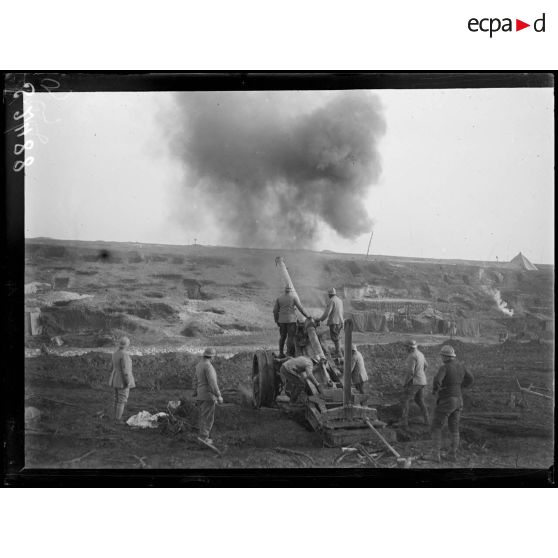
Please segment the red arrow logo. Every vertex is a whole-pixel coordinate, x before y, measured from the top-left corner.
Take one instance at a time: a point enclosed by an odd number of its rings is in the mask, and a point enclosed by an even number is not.
[[[516,31],[519,31],[528,27],[530,27],[530,24],[523,22],[522,20],[516,19]]]

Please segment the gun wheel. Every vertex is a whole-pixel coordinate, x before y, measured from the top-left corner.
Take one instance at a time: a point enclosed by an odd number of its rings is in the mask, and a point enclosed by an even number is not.
[[[273,357],[271,351],[258,351],[254,356],[253,360],[252,373],[253,403],[255,408],[266,407],[270,407],[274,404],[276,395],[275,391],[275,374],[273,362]]]

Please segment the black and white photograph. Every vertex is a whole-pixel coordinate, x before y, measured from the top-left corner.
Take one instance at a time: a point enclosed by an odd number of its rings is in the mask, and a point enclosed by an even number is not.
[[[50,74],[17,74],[3,95],[22,106],[7,123],[8,175],[22,181],[24,201],[23,241],[24,401],[23,457],[25,470],[152,470],[183,471],[306,469],[375,476],[455,470],[547,470],[554,465],[554,82],[549,74],[355,74],[349,80],[334,74],[179,75],[175,81],[156,75]]]

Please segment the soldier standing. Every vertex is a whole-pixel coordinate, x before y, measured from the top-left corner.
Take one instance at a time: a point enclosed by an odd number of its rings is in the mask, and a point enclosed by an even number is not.
[[[128,337],[122,337],[119,342],[119,348],[112,354],[112,371],[109,381],[109,385],[114,388],[114,420],[116,424],[123,424],[122,416],[129,396],[130,389],[135,388],[135,381],[132,372],[132,360],[126,349],[130,346],[130,341]]]
[[[344,317],[343,316],[343,301],[336,295],[336,291],[333,287],[328,290],[329,301],[321,317],[316,320],[317,324],[327,319],[327,324],[329,327],[331,339],[335,346],[336,355],[340,357],[340,350],[339,341],[340,333],[343,328]]]
[[[408,426],[408,416],[410,403],[414,400],[421,410],[425,424],[429,424],[429,415],[428,410],[424,401],[424,392],[427,382],[425,374],[428,364],[422,352],[418,348],[417,344],[415,340],[410,340],[407,344],[408,355],[405,361],[404,366],[406,374],[404,380],[404,388],[401,402],[402,408],[402,413],[400,423],[404,427]]]
[[[358,350],[356,344],[352,344],[352,363],[351,378],[352,382],[356,389],[359,393],[364,394],[364,386],[368,379],[368,375],[365,368],[364,361],[362,354]]]
[[[283,295],[277,298],[275,304],[273,311],[274,319],[280,330],[279,349],[279,358],[285,358],[284,350],[285,340],[287,343],[287,353],[290,357],[295,355],[295,338],[297,326],[296,308],[300,311],[302,315],[308,318],[308,315],[302,306],[298,297],[293,291],[293,287],[287,286]]]
[[[213,444],[210,435],[214,422],[215,409],[216,403],[222,404],[223,400],[218,385],[216,372],[211,361],[216,354],[215,348],[206,348],[203,354],[203,358],[196,366],[193,384],[194,397],[196,400],[199,411],[199,435],[198,440],[206,444]]]
[[[442,357],[443,363],[433,381],[433,394],[438,396],[432,424],[433,454],[432,460],[440,462],[442,428],[447,419],[451,440],[450,451],[447,456],[448,460],[455,461],[460,439],[459,429],[460,417],[463,406],[463,402],[461,389],[469,387],[473,383],[474,379],[472,375],[463,364],[456,360],[456,354],[453,346],[447,345],[442,348],[440,353]]]

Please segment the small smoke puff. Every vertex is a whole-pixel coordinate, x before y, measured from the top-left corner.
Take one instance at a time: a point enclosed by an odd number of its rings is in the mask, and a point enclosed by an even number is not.
[[[177,99],[184,126],[174,138],[175,152],[185,163],[189,178],[185,195],[193,194],[205,199],[205,204],[222,227],[224,236],[242,245],[287,246],[312,247],[322,222],[344,237],[352,238],[369,231],[372,225],[363,203],[370,186],[376,182],[381,171],[378,143],[386,128],[379,100],[369,92],[341,92],[320,106],[290,112],[284,108],[300,99],[295,92],[281,93],[247,92],[208,92],[204,93],[181,93]]]
[[[503,301],[501,297],[501,294],[499,290],[489,286],[482,286],[483,290],[493,298],[497,305],[500,311],[509,316],[512,317],[514,313],[513,309],[508,308],[507,302]]]

